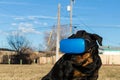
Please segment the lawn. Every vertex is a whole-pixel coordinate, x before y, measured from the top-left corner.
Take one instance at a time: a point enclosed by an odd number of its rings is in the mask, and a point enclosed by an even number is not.
[[[40,80],[42,76],[43,77],[46,73],[48,73],[50,69],[51,69],[53,65],[47,64],[45,65],[0,65],[0,80]],[[98,80],[120,80],[120,66],[102,66],[100,70],[99,75],[100,75]]]

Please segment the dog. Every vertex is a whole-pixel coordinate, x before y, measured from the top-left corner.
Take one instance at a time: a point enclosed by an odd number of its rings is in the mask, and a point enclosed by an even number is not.
[[[102,46],[102,37],[96,34],[92,34],[87,32],[84,30],[80,30],[75,33],[77,34],[72,34],[72,35],[68,37],[68,39],[81,38],[85,39],[85,40],[87,43],[87,47],[85,52],[81,54],[64,54],[55,64],[51,70],[47,75],[42,78],[42,80],[97,80],[99,75],[99,70],[102,64],[100,56],[98,54],[99,52],[98,51],[99,45]]]

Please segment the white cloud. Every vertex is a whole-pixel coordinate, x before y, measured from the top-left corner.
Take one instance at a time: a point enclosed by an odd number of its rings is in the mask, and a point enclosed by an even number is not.
[[[43,26],[47,26],[49,24],[46,22],[40,22],[39,20],[40,18],[45,19],[58,19],[56,17],[46,16],[26,16],[28,17],[20,16],[13,16],[14,19],[20,21],[18,20],[23,21],[29,22],[29,20],[33,22],[35,24],[37,24]],[[24,24],[26,27],[28,25],[29,26],[31,25],[25,24]],[[14,24],[12,23],[12,25],[16,25]],[[22,23],[19,24],[22,25],[23,25]]]
[[[57,19],[57,17],[55,16],[47,16],[41,15],[39,16],[28,16],[28,19],[33,19],[31,20],[36,19],[41,19],[39,18],[46,19]]]
[[[116,27],[120,27],[120,25],[113,25]]]
[[[20,22],[22,23],[19,23],[19,27],[32,27],[34,25],[30,23],[25,22],[27,23]]]
[[[16,20],[25,20],[25,18],[21,16],[18,16],[13,18]]]
[[[18,24],[16,23],[11,23],[12,26],[16,26]]]
[[[33,26],[33,24],[29,23],[21,23],[17,26],[19,26],[18,29],[20,32],[25,33],[30,33],[41,34],[41,32],[36,30]]]
[[[18,33],[18,31],[12,31],[10,35],[17,35]],[[18,35],[24,35],[22,33]]]
[[[34,20],[38,17],[34,16],[28,16],[27,18],[31,20]]]
[[[30,3],[20,2],[14,2],[8,1],[4,2],[6,1],[1,1],[0,4],[9,5],[28,5]]]
[[[50,19],[57,19],[57,17],[47,16],[39,16],[39,18]]]
[[[34,24],[37,24],[43,26],[48,26],[48,23],[46,22],[35,21],[37,20],[33,21]]]
[[[89,26],[100,28],[120,28],[120,24],[99,24],[95,25],[93,24],[89,24]]]
[[[37,21],[32,21],[36,24],[41,24],[41,23]]]
[[[0,16],[2,16],[6,17],[7,16],[8,18],[8,15],[1,13],[0,12]]]
[[[0,34],[5,35],[7,35],[10,34],[4,31],[0,30]]]
[[[43,25],[46,26],[49,24],[45,22],[44,21]]]
[[[77,9],[88,10],[94,10],[98,8],[94,7],[88,6],[85,6],[81,7],[74,7]]]

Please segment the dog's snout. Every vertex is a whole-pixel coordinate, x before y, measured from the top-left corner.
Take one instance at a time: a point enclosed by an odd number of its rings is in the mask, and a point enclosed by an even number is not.
[[[72,56],[71,59],[72,61],[76,61],[76,57],[74,56]]]
[[[81,62],[82,60],[82,56],[72,56],[71,59],[72,61],[77,62]]]

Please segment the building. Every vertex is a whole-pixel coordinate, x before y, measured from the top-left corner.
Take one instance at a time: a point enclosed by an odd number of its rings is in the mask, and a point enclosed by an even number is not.
[[[99,52],[104,55],[120,55],[120,48],[118,47],[100,47]]]
[[[115,65],[120,65],[120,48],[118,47],[100,47],[99,52],[101,53],[100,56],[102,60],[102,61],[103,64],[112,65],[110,64]]]

